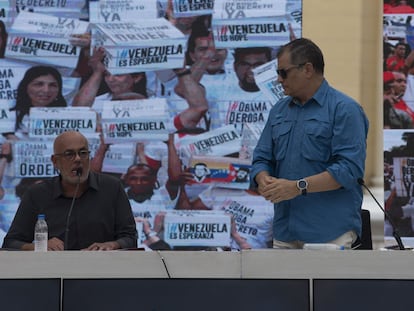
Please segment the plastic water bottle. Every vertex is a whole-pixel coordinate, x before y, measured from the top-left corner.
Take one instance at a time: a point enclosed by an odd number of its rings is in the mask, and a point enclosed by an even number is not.
[[[45,215],[43,214],[39,214],[38,217],[37,221],[35,225],[34,236],[34,248],[35,252],[45,252],[47,251],[48,239],[48,228],[47,224],[45,220]]]

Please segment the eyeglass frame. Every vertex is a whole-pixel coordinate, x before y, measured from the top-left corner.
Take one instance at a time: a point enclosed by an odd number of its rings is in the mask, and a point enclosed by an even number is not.
[[[67,150],[62,153],[53,154],[55,155],[53,156],[60,156],[64,158],[64,159],[68,161],[72,161],[76,159],[76,156],[80,156],[78,157],[82,160],[88,159],[91,152],[91,151],[85,149],[81,149],[77,151],[71,150]]]
[[[300,68],[304,66],[304,65],[308,63],[309,62],[305,62],[297,65],[292,65],[292,66],[285,69],[276,69],[277,74],[283,79],[286,79],[290,70],[296,68]]]

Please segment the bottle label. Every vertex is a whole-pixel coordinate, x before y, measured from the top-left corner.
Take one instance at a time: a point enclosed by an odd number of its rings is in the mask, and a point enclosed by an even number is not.
[[[40,252],[46,252],[47,250],[48,234],[46,233],[35,233],[35,251]]]

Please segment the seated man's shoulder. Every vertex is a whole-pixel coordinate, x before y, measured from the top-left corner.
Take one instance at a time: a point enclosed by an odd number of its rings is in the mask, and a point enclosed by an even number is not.
[[[105,173],[101,173],[91,172],[91,177],[96,179],[98,183],[108,184],[111,185],[119,184],[121,181],[120,182],[121,175],[119,174]]]

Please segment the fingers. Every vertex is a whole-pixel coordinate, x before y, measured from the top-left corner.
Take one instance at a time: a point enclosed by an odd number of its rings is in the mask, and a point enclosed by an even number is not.
[[[64,249],[64,242],[59,239],[55,237],[48,240],[48,250],[51,251],[63,251]]]
[[[115,249],[114,244],[113,246],[111,242],[108,242],[104,243],[95,243],[91,244],[88,248],[82,250],[95,251],[104,251],[113,250]]]

